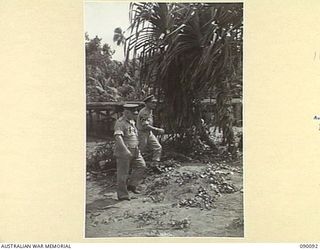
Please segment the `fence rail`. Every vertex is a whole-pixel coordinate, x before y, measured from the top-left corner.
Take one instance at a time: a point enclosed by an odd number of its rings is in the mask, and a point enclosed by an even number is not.
[[[87,135],[92,136],[96,136],[100,137],[112,134],[114,123],[120,116],[122,111],[122,107],[124,102],[91,102],[86,104],[87,122]],[[242,98],[232,98],[232,105],[234,112],[234,117],[236,121],[242,121]],[[205,106],[205,116],[209,119],[213,114],[213,110],[216,103],[216,99],[205,99],[200,102]],[[143,102],[134,101],[126,101],[125,103],[137,104],[141,107],[145,106]]]

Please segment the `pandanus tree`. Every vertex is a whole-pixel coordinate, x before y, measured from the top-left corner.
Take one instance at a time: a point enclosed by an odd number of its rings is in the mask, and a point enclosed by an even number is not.
[[[231,85],[235,82],[242,85],[242,40],[243,8],[241,3],[226,3],[222,4],[212,3],[131,3],[130,8],[130,31],[132,35],[127,38],[127,57],[132,56],[139,60],[141,69],[140,76],[141,86],[148,85],[152,86],[154,92],[165,106],[165,118],[166,128],[173,133],[187,137],[194,131],[214,149],[215,146],[208,136],[201,121],[202,116],[200,103],[202,98],[210,92],[215,93],[216,107],[214,116],[215,125],[222,129],[225,141],[231,148],[233,144],[232,119],[230,108],[232,94]]]

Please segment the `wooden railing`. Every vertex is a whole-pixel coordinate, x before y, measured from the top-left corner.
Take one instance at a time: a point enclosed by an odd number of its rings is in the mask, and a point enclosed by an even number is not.
[[[114,123],[121,115],[122,109],[124,102],[91,102],[86,104],[87,116],[87,134],[94,136],[101,136],[108,135],[112,134]],[[232,98],[232,104],[234,111],[235,118],[238,122],[242,120],[242,102],[241,98]],[[205,99],[200,102],[205,106],[209,106],[207,113],[210,117],[211,110],[214,106],[217,100],[213,99]],[[144,103],[139,101],[126,101],[126,103],[138,104],[142,108],[144,105]],[[211,108],[210,106],[213,105]]]

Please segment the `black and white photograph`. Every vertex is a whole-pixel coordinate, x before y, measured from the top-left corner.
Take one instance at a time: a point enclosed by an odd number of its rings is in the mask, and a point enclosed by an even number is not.
[[[47,249],[120,248],[125,247],[155,249],[159,248],[246,249],[259,247],[312,249],[320,247],[320,184],[319,180],[320,130],[320,35],[315,24],[319,23],[320,0],[280,0],[268,0],[152,1],[148,2],[125,0],[1,0],[0,5],[0,29],[3,35],[0,40],[1,121],[0,126],[1,149],[0,194],[0,248],[9,249],[36,248]]]
[[[203,2],[124,2],[86,1],[84,5],[85,81],[86,91],[86,141],[85,238],[132,237],[243,237],[245,225],[243,199],[245,194],[243,176],[245,170],[243,163],[243,32],[243,3]]]

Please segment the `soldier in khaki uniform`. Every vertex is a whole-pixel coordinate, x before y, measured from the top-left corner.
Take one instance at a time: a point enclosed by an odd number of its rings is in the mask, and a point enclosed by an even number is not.
[[[116,121],[114,129],[114,133],[116,141],[114,150],[114,154],[116,158],[117,166],[117,192],[118,200],[130,200],[128,191],[131,191],[135,193],[139,193],[137,186],[144,176],[146,164],[142,156],[138,147],[139,143],[138,137],[138,133],[134,120],[138,113],[137,109],[139,105],[133,104],[126,104],[122,107],[124,108],[123,116]]]
[[[148,148],[152,151],[152,155],[153,167],[157,166],[160,160],[161,156],[162,147],[153,132],[155,132],[159,134],[163,134],[164,132],[163,128],[158,128],[153,126],[153,110],[155,109],[157,101],[153,95],[146,97],[143,101],[145,104],[145,108],[141,109],[138,115],[137,122],[137,126],[139,133],[139,148],[143,154]]]

